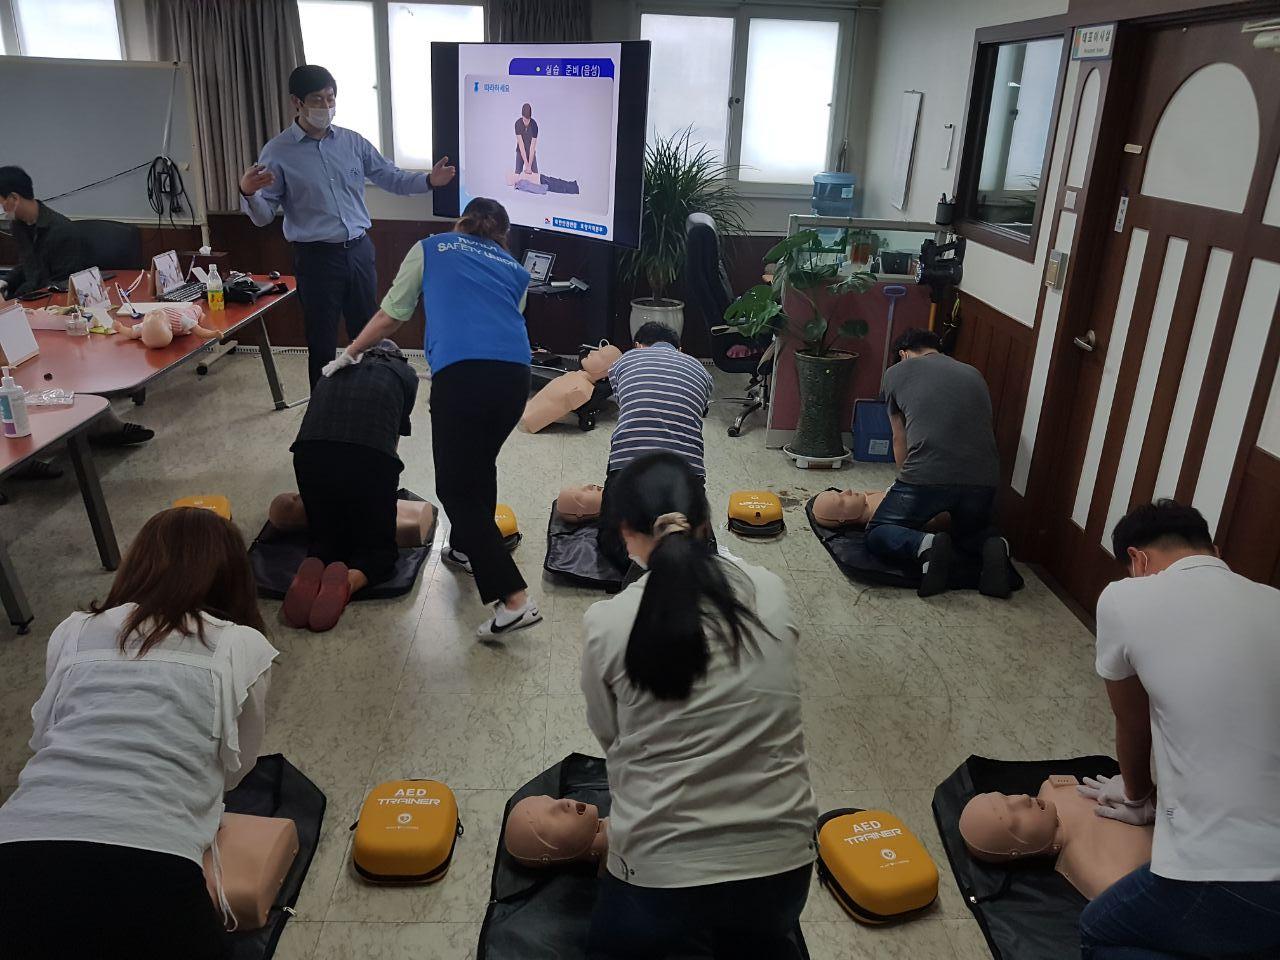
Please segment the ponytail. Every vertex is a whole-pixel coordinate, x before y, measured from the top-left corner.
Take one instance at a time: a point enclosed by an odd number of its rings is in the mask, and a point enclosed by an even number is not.
[[[756,615],[738,598],[742,583],[731,583],[726,571],[734,572],[718,556],[704,534],[709,512],[705,494],[684,461],[671,454],[657,454],[634,461],[613,481],[618,485],[609,500],[616,505],[605,523],[626,523],[631,529],[650,533],[658,539],[649,559],[644,590],[628,641],[624,659],[627,677],[637,688],[665,701],[687,699],[695,682],[706,676],[712,639],[728,644],[735,662],[744,644],[752,641],[748,626],[763,626]]]
[[[510,225],[509,216],[501,204],[493,199],[479,197],[470,201],[456,225],[454,231],[494,241],[505,248]]]

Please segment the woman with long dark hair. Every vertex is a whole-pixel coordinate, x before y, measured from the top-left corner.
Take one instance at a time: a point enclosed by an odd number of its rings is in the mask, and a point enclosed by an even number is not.
[[[807,895],[813,856],[812,835],[817,815],[802,732],[796,658],[798,633],[781,579],[769,571],[718,554],[707,541],[709,510],[702,486],[681,457],[664,453],[634,460],[617,475],[613,511],[629,554],[647,573],[617,596],[592,606],[586,615],[581,679],[589,725],[606,753],[611,794],[608,868],[597,899],[590,939],[592,958],[651,958],[696,953],[720,958],[784,960],[800,956],[791,938]]]
[[[268,676],[276,651],[267,641],[243,537],[231,523],[204,509],[180,508],[163,511],[145,523],[123,561],[106,600],[68,618],[53,631],[48,644],[46,688],[32,710],[34,754],[21,773],[17,789],[0,810],[0,956],[34,960],[86,956],[200,960],[225,956],[224,936],[200,864],[220,825],[223,795],[254,767],[263,735]]]
[[[357,362],[364,351],[392,335],[412,315],[421,297],[426,318],[425,350],[432,375],[430,410],[437,495],[452,526],[445,559],[474,575],[482,602],[494,605],[494,613],[478,630],[479,637],[489,639],[536,623],[542,618],[495,524],[498,454],[523,412],[530,390],[530,346],[522,312],[530,275],[506,250],[509,216],[498,201],[478,197],[469,202],[453,232],[429,236],[411,248],[379,310],[356,339],[323,371],[328,377]]]

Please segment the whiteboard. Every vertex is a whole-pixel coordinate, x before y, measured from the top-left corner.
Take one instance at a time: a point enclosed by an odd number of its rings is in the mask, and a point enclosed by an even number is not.
[[[50,198],[143,164],[165,153],[178,165],[198,225],[206,222],[202,180],[196,139],[194,99],[190,68],[186,63],[73,60],[0,56],[0,86],[4,124],[3,163],[21,166],[33,177],[36,199]],[[138,170],[50,202],[50,207],[71,218],[98,218],[154,224],[157,218],[147,199],[147,165]],[[176,223],[192,224],[192,210],[174,219]],[[164,144],[168,124],[168,149]]]
[[[905,210],[922,98],[922,92],[909,90],[904,92],[900,109],[899,124],[894,155],[890,200],[893,206],[900,210]]]

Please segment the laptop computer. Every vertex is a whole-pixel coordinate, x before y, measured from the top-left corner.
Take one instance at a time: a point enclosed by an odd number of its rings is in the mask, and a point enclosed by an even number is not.
[[[524,256],[523,265],[530,274],[530,287],[538,287],[547,285],[550,281],[551,274],[556,255],[552,253],[534,250],[527,250]]]

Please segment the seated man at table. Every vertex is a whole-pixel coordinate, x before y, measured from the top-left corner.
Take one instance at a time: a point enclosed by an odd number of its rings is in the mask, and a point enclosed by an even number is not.
[[[30,176],[20,167],[3,165],[0,169],[0,205],[7,219],[13,219],[13,235],[18,247],[20,263],[0,285],[0,298],[21,296],[65,279],[71,274],[91,266],[90,254],[73,222],[34,198],[34,187]],[[112,413],[107,413],[91,431],[89,441],[100,446],[123,446],[146,442],[154,436],[154,431],[136,424],[122,422]],[[61,475],[61,470],[44,461],[34,460],[30,466],[14,475],[13,479],[32,480],[51,479]]]
[[[606,482],[602,497],[600,530],[598,540],[602,553],[622,570],[630,563],[620,534],[610,516],[610,480],[633,459],[655,452],[672,452],[685,460],[700,483],[705,484],[703,426],[714,384],[703,364],[680,350],[680,336],[672,328],[657,322],[647,322],[635,333],[635,346],[612,365],[608,375],[620,413],[611,440]]]
[[[991,515],[1001,471],[993,430],[991,401],[986,383],[977,369],[943,354],[938,336],[930,330],[912,329],[903,334],[895,344],[898,361],[885,372],[883,386],[892,425],[894,457],[900,473],[867,526],[866,546],[876,555],[895,564],[919,564],[922,576],[918,592],[923,598],[948,590],[953,546],[968,554],[981,554],[980,593],[1005,599],[1011,595],[1007,543],[990,532]],[[943,512],[950,514],[950,532],[925,533],[926,524]]]

